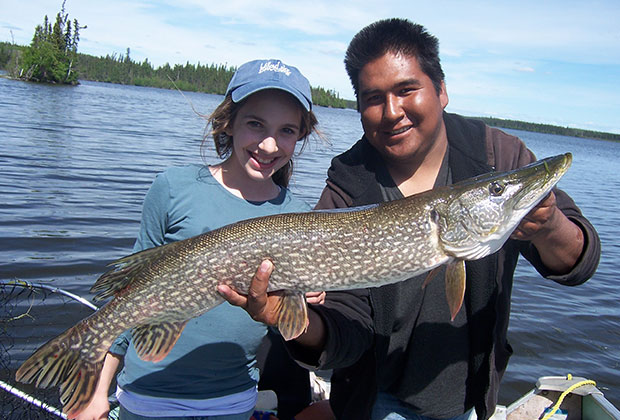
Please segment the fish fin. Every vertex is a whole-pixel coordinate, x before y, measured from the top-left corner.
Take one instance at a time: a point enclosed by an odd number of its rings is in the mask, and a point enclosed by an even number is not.
[[[120,291],[130,285],[133,281],[137,273],[159,258],[171,248],[175,246],[178,242],[173,243],[148,249],[147,249],[119,259],[107,265],[115,267],[106,272],[98,278],[90,290],[91,293],[98,293],[93,298],[94,302],[104,300],[115,295]]]
[[[132,336],[135,348],[138,355],[142,360],[153,362],[158,362],[164,359],[175,345],[188,321],[178,322],[179,323],[165,322],[154,324],[147,324],[136,327],[132,331]]]
[[[430,271],[428,273],[422,285],[422,289],[424,289],[436,275],[440,269],[442,267],[440,266],[438,267],[436,267]]]
[[[445,282],[446,296],[451,315],[451,321],[455,318],[462,305],[465,292],[466,281],[465,260],[458,260],[447,265],[446,271]]]
[[[285,340],[288,341],[296,338],[306,331],[309,323],[307,311],[307,307],[304,294],[299,291],[284,290],[279,303],[278,329]]]
[[[45,344],[40,348],[21,365],[16,373],[16,380],[23,383],[33,383],[36,387],[43,388],[60,385],[60,400],[65,413],[72,418],[85,409],[92,399],[103,364],[106,351],[102,351],[95,361],[89,361],[81,358],[81,350],[85,345],[77,328],[73,327]]]

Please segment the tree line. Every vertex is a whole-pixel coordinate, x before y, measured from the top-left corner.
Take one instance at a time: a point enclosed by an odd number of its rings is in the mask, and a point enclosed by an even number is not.
[[[172,66],[168,63],[156,68],[146,59],[140,63],[130,58],[130,49],[128,48],[124,56],[114,54],[101,57],[79,54],[79,69],[82,80],[97,81],[142,86],[147,86],[171,89],[176,88],[186,91],[194,91],[224,95],[236,68],[220,64],[193,64],[188,62],[184,65],[178,64]],[[321,106],[343,108],[347,107],[347,101],[340,98],[337,92],[319,87],[312,87],[313,103]]]
[[[236,68],[215,64],[208,65],[187,63],[184,65],[176,64],[172,67],[169,63],[156,68],[146,59],[140,63],[131,59],[129,48],[126,53],[123,57],[116,54],[99,57],[78,53],[73,59],[71,75],[79,75],[79,79],[130,85],[145,86],[170,89],[177,88],[186,91],[196,91],[217,94],[224,94],[229,81]],[[491,126],[535,132],[585,138],[620,141],[620,134],[609,133],[596,131],[489,117],[474,117]],[[30,47],[0,42],[0,69],[6,70],[13,77],[21,72],[23,59]],[[317,105],[340,108],[355,108],[356,102],[342,99],[336,92],[319,87],[312,87],[313,102]]]
[[[146,59],[141,62],[131,60],[129,47],[124,55],[113,54],[99,57],[78,53],[78,44],[81,30],[87,27],[79,25],[77,19],[71,21],[65,9],[65,0],[53,24],[45,17],[42,25],[37,25],[30,46],[21,46],[0,41],[0,69],[6,70],[11,77],[29,81],[70,84],[78,84],[78,79],[130,85],[144,86],[219,94],[225,94],[228,83],[237,68],[219,64],[208,65],[187,63],[172,66],[168,63],[156,68]],[[620,134],[609,133],[543,124],[484,117],[475,117],[490,125],[498,127],[586,138],[620,141]],[[322,106],[340,108],[356,108],[356,102],[340,98],[337,92],[319,87],[312,87],[313,104]]]
[[[87,26],[81,27],[76,19],[71,21],[65,9],[65,0],[52,26],[46,14],[42,25],[37,25],[30,46],[25,47],[4,43],[0,43],[0,67],[6,69],[11,77],[29,81],[68,84],[78,84],[78,79],[122,84],[194,91],[217,94],[224,94],[228,84],[236,68],[218,64],[207,65],[186,63],[185,65],[176,64],[172,66],[168,63],[156,68],[146,59],[141,62],[131,60],[129,47],[124,56],[115,54],[99,57],[78,53],[79,32]],[[313,104],[323,106],[345,108],[348,102],[340,98],[337,92],[319,87],[312,87]]]
[[[588,138],[615,141],[620,141],[620,134],[609,133],[582,129],[558,126],[546,124],[526,122],[514,120],[494,118],[495,117],[473,117],[480,120],[481,120],[488,125],[496,127],[549,134],[561,135],[582,138]]]
[[[70,61],[60,64],[60,60],[56,60],[57,68],[54,72],[47,70],[47,74],[71,75],[71,84],[77,83],[77,79],[129,85],[143,86],[201,92],[223,95],[236,68],[220,64],[196,64],[188,63],[171,65],[167,63],[162,66],[156,67],[146,59],[140,62],[131,59],[129,47],[125,55],[113,54],[100,57],[79,53],[72,56]],[[48,50],[52,44],[43,45],[43,52],[32,53],[33,48],[40,52],[41,43],[33,41],[30,47],[0,42],[0,68],[6,70],[11,77],[34,81],[44,81],[54,83],[67,83],[70,79],[56,78],[47,81],[42,77],[29,78],[30,73],[24,70],[29,64],[24,60],[28,57],[44,57],[52,55]],[[320,87],[312,87],[313,103],[320,106],[339,108],[354,107],[355,102],[342,99],[337,92]]]

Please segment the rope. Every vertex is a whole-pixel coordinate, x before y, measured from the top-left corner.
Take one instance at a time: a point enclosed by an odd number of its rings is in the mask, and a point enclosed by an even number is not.
[[[560,396],[557,402],[553,407],[551,411],[546,414],[541,420],[548,420],[559,408],[565,397],[569,394],[575,389],[582,386],[587,385],[591,385],[596,386],[595,381],[591,380],[583,380],[572,385],[563,392]],[[572,380],[572,374],[567,374],[567,380]]]

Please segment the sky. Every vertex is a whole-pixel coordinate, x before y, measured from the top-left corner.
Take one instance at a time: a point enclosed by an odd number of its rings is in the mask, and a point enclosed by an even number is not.
[[[395,17],[407,18],[426,27],[440,41],[440,57],[445,74],[449,100],[448,111],[470,116],[487,116],[616,133],[620,131],[620,0],[494,0],[431,0],[427,1],[409,0],[312,0],[306,1],[284,0],[66,0],[65,9],[71,18],[88,27],[82,30],[78,51],[95,56],[124,55],[129,47],[132,60],[142,62],[145,58],[156,67],[165,64],[224,64],[236,67],[251,59],[276,58],[299,68],[312,85],[335,91],[344,99],[354,99],[354,94],[344,68],[343,59],[349,41],[363,27],[379,19]],[[0,41],[29,45],[35,26],[42,23],[45,15],[54,20],[63,0],[0,0]]]

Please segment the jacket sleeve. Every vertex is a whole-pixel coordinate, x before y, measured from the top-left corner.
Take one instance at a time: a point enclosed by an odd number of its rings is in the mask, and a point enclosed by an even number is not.
[[[287,343],[288,348],[294,358],[299,362],[310,367],[322,369],[329,369],[345,367],[355,363],[373,343],[374,332],[369,293],[368,289],[359,289],[355,290],[327,292],[325,302],[321,305],[311,305],[311,310],[315,311],[323,320],[327,334],[325,347],[320,355],[305,351],[303,347],[296,345],[294,341]],[[335,186],[328,182],[315,209],[349,208],[350,198]]]
[[[598,266],[601,250],[600,240],[598,234],[593,226],[585,217],[569,195],[557,188],[553,188],[558,208],[574,223],[582,229],[584,236],[584,247],[582,254],[577,263],[569,273],[562,275],[555,275],[548,270],[543,263],[536,249],[530,242],[524,241],[520,244],[520,252],[543,277],[565,285],[575,285],[582,284],[594,274]],[[487,146],[489,163],[499,171],[505,171],[518,168],[533,162],[536,160],[534,153],[530,151],[520,139],[497,129],[487,127]]]
[[[582,253],[576,264],[569,273],[561,275],[554,274],[547,269],[543,263],[535,247],[528,242],[524,242],[521,251],[522,255],[530,262],[541,275],[558,283],[572,286],[582,284],[594,275],[599,263],[601,250],[601,245],[599,236],[592,224],[585,218],[570,196],[560,189],[554,189],[558,208],[574,223],[581,228],[584,238],[584,245]]]
[[[352,206],[352,199],[345,192],[332,182],[328,179],[325,187],[321,194],[320,198],[315,207],[314,210],[326,209],[347,208]]]

